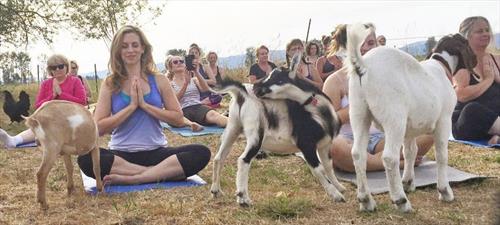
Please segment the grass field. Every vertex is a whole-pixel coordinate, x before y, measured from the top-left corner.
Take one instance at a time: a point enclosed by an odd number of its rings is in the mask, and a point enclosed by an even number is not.
[[[493,177],[483,180],[452,185],[456,200],[450,204],[437,201],[437,192],[434,186],[420,189],[408,195],[415,212],[403,214],[394,209],[387,194],[374,196],[379,206],[375,213],[359,213],[356,198],[356,188],[345,182],[347,203],[335,203],[330,200],[321,186],[309,171],[307,167],[299,158],[291,156],[273,156],[264,160],[254,160],[250,171],[249,190],[254,205],[248,208],[242,208],[237,205],[235,195],[236,159],[243,150],[246,141],[240,137],[230,154],[222,173],[222,189],[225,193],[221,198],[213,199],[209,191],[212,171],[212,162],[198,174],[210,184],[200,187],[150,191],[126,194],[90,196],[84,193],[77,167],[75,162],[75,180],[78,191],[72,196],[66,196],[66,175],[63,163],[60,159],[49,175],[47,197],[50,208],[45,212],[40,210],[36,200],[36,172],[41,161],[41,152],[35,148],[28,148],[14,151],[0,150],[0,224],[191,224],[379,224],[492,224],[494,213],[494,193],[500,191],[500,151],[491,149],[480,149],[454,143],[450,143],[449,156],[449,165],[468,172]],[[219,143],[219,136],[206,136],[190,138],[184,138],[165,131],[171,145],[179,145],[191,143],[199,143],[209,146],[214,157]],[[13,134],[25,129],[24,124],[11,124],[3,110],[0,114],[0,127]],[[16,98],[19,90],[27,90],[33,102],[37,88],[35,84],[1,87],[13,91]],[[106,147],[109,137],[105,136],[101,138],[101,145]],[[224,100],[223,107],[227,107],[228,98]],[[91,86],[95,89],[95,84],[91,82]],[[432,152],[428,157],[433,158]]]

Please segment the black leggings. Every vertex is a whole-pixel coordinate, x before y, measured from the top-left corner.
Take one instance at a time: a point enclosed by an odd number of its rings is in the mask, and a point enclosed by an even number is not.
[[[205,145],[190,144],[192,145],[186,145],[175,147],[161,147],[155,150],[136,152],[128,152],[112,150],[100,149],[101,178],[102,178],[110,173],[112,165],[116,155],[131,163],[144,166],[152,166],[156,165],[172,155],[176,155],[183,169],[185,177],[188,177],[198,173],[200,171],[208,164],[211,156],[210,150]],[[84,174],[90,177],[95,178],[92,161],[90,154],[79,156],[77,162]]]
[[[488,130],[489,131],[499,115],[484,105],[477,102],[470,102],[464,106],[462,110],[457,110],[453,113],[452,122],[453,122],[452,131],[454,138],[461,140],[482,140],[491,138],[492,135],[488,134]]]

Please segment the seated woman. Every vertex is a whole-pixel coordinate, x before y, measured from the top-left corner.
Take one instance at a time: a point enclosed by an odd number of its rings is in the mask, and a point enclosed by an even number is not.
[[[487,53],[487,47],[493,39],[489,22],[486,18],[477,16],[467,18],[461,23],[459,31],[466,38],[477,58],[478,63],[472,75],[465,69],[460,70],[453,76],[454,86],[458,100],[455,110],[452,117],[452,131],[454,138],[462,140],[488,140],[488,144],[496,144],[500,143],[500,56]]]
[[[270,74],[272,70],[276,68],[276,65],[272,62],[270,62],[268,57],[269,51],[269,50],[266,46],[262,45],[255,50],[255,54],[257,59],[257,62],[253,64],[250,68],[248,77],[249,83],[253,84],[259,81],[263,78]]]
[[[298,77],[312,84],[321,90],[323,85],[323,82],[314,64],[310,62],[301,60],[301,61],[297,69],[297,73]],[[303,42],[299,39],[292,39],[286,46],[286,57],[287,67],[290,63],[290,61],[294,54],[299,53],[304,54],[304,46]]]
[[[85,106],[87,102],[86,92],[82,83],[78,77],[70,75],[70,63],[66,57],[58,54],[53,54],[47,61],[47,73],[49,74],[50,78],[42,82],[35,103],[35,109],[39,108],[45,102],[55,99],[71,101]],[[7,149],[15,149],[16,146],[20,144],[29,143],[35,141],[34,133],[29,129],[22,132],[14,136],[10,136],[2,129],[0,129],[0,141],[2,141]]]
[[[319,44],[313,41],[310,42],[306,44],[306,60],[314,65],[316,65],[318,58],[319,60],[320,54],[320,49]]]
[[[333,140],[331,154],[334,166],[339,169],[350,172],[355,172],[351,152],[353,141],[353,136],[351,127],[349,121],[348,79],[347,68],[342,69],[329,76],[325,82],[323,91],[331,100],[335,110],[342,124],[339,135]],[[371,126],[370,131],[370,137],[367,151],[371,154],[367,154],[367,171],[384,170],[382,159],[382,153],[384,146],[384,136],[382,132]],[[424,135],[417,138],[417,143],[418,149],[416,165],[420,164],[423,156],[426,154],[433,144],[433,138],[429,135]],[[361,48],[361,54],[364,54],[377,46],[374,31],[366,39]],[[344,25],[339,31],[345,35],[346,29]],[[341,44],[345,46],[346,39],[342,42],[336,42],[336,44]],[[403,166],[402,162],[400,165]]]
[[[81,80],[86,92],[87,99],[87,103],[89,103],[92,97],[91,89],[89,84],[86,78],[78,74],[79,66],[76,60],[71,60],[70,63],[70,74],[77,77]]]
[[[210,66],[202,63],[201,54],[201,50],[198,45],[193,43],[189,49],[188,54],[195,56],[194,65],[197,69],[196,69],[199,74],[205,79],[206,83],[210,86],[214,86],[216,83],[216,75]],[[222,100],[222,96],[218,94],[214,93],[209,90],[205,90],[200,92],[200,97],[201,103],[211,107],[212,108],[217,108]]]
[[[100,153],[101,167],[101,173],[104,183],[119,184],[135,184],[155,182],[166,180],[180,180],[197,173],[207,165],[210,158],[210,151],[206,146],[195,144],[173,147],[169,146],[159,121],[162,121],[180,126],[183,122],[182,111],[168,79],[158,73],[152,55],[152,47],[141,30],[133,26],[124,26],[115,35],[112,42],[110,56],[110,73],[101,86],[94,116],[100,135],[111,133],[109,145],[110,150],[101,149]],[[78,157],[78,163],[81,169],[87,176],[94,177],[91,158],[89,154]]]
[[[214,124],[220,127],[225,127],[227,123],[227,117],[223,116],[216,111],[201,103],[200,98],[200,91],[208,91],[208,85],[205,79],[200,74],[198,69],[199,63],[195,62],[195,71],[187,71],[184,59],[178,56],[171,56],[167,58],[166,63],[168,70],[168,77],[172,82],[172,86],[176,93],[177,98],[181,104],[184,115],[188,120],[204,125],[210,125]]]
[[[345,51],[342,50],[346,48],[337,43],[342,42],[348,37],[342,36],[342,32],[336,32],[344,29],[344,25],[338,25],[335,31],[331,37],[326,35],[323,39],[323,44],[325,48],[324,55],[319,58],[316,63],[316,68],[318,71],[322,80],[326,80],[329,76],[338,70],[342,67],[342,62],[345,56]]]

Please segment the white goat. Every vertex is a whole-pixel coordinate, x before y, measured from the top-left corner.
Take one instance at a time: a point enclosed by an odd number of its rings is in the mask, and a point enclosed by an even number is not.
[[[415,190],[414,177],[414,164],[417,152],[417,148],[415,139],[418,135],[432,133],[434,137],[438,170],[437,188],[439,193],[439,199],[445,201],[452,201],[454,196],[448,182],[446,167],[448,158],[448,138],[451,131],[451,117],[457,98],[450,82],[451,77],[458,69],[465,68],[472,70],[476,63],[474,55],[468,44],[466,39],[459,35],[443,37],[437,45],[431,58],[420,63],[411,56],[397,49],[386,47],[379,47],[370,51],[362,57],[359,50],[371,28],[356,24],[347,27],[347,52],[348,56],[345,62],[349,69],[350,117],[354,138],[352,153],[357,177],[358,191],[357,197],[360,203],[360,211],[374,211],[376,204],[367,186],[366,170],[367,148],[370,124],[374,121],[376,126],[384,131],[386,140],[382,157],[390,188],[390,198],[400,211],[406,212],[411,211],[412,207],[405,194],[404,190],[411,191]],[[400,150],[402,145],[405,162],[402,181],[399,169]]]
[[[42,163],[37,173],[37,183],[38,187],[37,200],[41,205],[42,209],[48,209],[46,198],[46,183],[47,177],[59,154],[63,156],[65,165],[67,172],[67,187],[68,195],[74,193],[73,170],[73,166],[70,155],[82,155],[91,152],[94,174],[96,175],[97,189],[102,192],[102,183],[100,175],[100,167],[98,137],[98,133],[97,126],[90,112],[84,107],[78,104],[72,102],[59,100],[52,100],[44,104],[34,112],[31,116],[26,118],[26,125],[32,130],[35,135],[43,153]]]
[[[221,145],[214,159],[214,165],[211,192],[215,198],[220,194],[220,174],[224,161],[237,137],[242,133],[246,136],[247,144],[243,153],[238,160],[238,169],[236,181],[237,189],[237,202],[242,206],[247,206],[251,203],[248,193],[248,175],[251,161],[261,148],[271,152],[288,153],[302,152],[312,172],[319,180],[330,197],[337,201],[344,201],[344,196],[340,193],[346,189],[340,184],[335,176],[329,152],[331,148],[332,140],[338,132],[340,124],[336,114],[328,98],[320,91],[310,84],[296,77],[296,69],[301,55],[297,55],[293,58],[291,69],[277,69],[272,72],[267,79],[254,85],[253,89],[256,96],[250,93],[245,86],[235,81],[218,79],[219,92],[229,92],[232,98],[229,108],[229,119],[228,124],[221,138]]]

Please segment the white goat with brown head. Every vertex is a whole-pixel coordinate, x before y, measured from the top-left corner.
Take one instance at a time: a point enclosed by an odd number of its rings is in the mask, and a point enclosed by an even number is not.
[[[32,130],[36,137],[43,154],[42,162],[37,174],[37,183],[38,187],[37,200],[41,205],[42,209],[47,209],[48,207],[46,200],[46,183],[48,174],[57,159],[58,155],[63,155],[64,160],[67,173],[67,185],[68,195],[74,192],[73,171],[73,167],[70,155],[82,155],[91,152],[93,164],[93,170],[96,175],[97,187],[99,191],[102,191],[102,183],[100,175],[100,169],[97,126],[90,112],[81,105],[67,101],[58,100],[54,100],[44,104],[34,112],[31,116],[26,118],[26,125]]]

